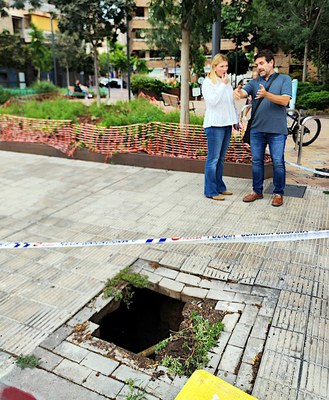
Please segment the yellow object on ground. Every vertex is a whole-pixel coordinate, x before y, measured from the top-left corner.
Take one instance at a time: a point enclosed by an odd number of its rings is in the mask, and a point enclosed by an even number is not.
[[[257,400],[256,398],[251,396],[248,394],[206,371],[202,370],[195,371],[177,396],[175,400]]]

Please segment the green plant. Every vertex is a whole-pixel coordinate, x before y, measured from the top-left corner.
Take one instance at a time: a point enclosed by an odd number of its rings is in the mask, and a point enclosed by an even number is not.
[[[2,89],[4,88],[0,87],[0,105],[5,103],[11,96],[12,95],[8,92]]]
[[[162,358],[161,364],[167,367],[170,374],[182,376],[183,375],[189,376],[197,369],[203,368],[207,364],[208,360],[207,356],[208,352],[217,342],[224,327],[223,323],[219,322],[212,324],[206,319],[205,319],[194,310],[191,315],[191,323],[187,328],[183,329],[161,342],[155,346],[155,353],[158,354],[176,341],[179,341],[180,347],[186,350],[186,356],[178,358],[167,354]]]
[[[324,109],[329,108],[329,91],[328,91],[320,90],[322,91],[306,93],[301,96],[297,98],[296,108],[309,109],[326,110]]]
[[[165,92],[168,88],[169,87],[166,83],[161,81],[161,80],[143,75],[136,75],[132,77],[131,82],[131,89],[133,93],[133,94],[137,94],[140,90],[141,91],[153,92],[157,99],[161,99],[161,92]]]
[[[37,366],[38,366],[40,359],[34,355],[27,355],[25,356],[21,354],[18,358],[17,357],[16,363],[19,367],[23,369],[28,368],[34,368]]]
[[[145,389],[137,388],[135,386],[134,387],[135,383],[133,379],[128,379],[124,382],[128,385],[130,391],[131,392],[127,395],[126,400],[142,400],[146,399],[145,394]]]
[[[134,292],[131,287],[140,288],[146,288],[148,285],[148,280],[146,276],[140,275],[136,273],[129,272],[129,266],[120,271],[114,278],[108,280],[105,288],[103,293],[105,298],[113,296],[116,301],[122,300],[127,306],[128,308],[131,303]],[[128,283],[130,285],[124,285]]]
[[[30,88],[35,90],[40,93],[56,93],[60,91],[60,89],[56,86],[50,82],[46,81],[42,81],[38,82],[34,82],[30,87]]]

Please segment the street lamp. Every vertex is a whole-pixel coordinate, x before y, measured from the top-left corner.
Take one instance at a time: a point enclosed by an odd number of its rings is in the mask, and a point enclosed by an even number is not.
[[[54,34],[53,23],[53,19],[57,16],[52,12],[50,12],[50,16],[51,34],[51,42],[52,48],[53,66],[53,81],[55,86],[57,86],[57,73],[56,60],[56,56],[54,40]]]

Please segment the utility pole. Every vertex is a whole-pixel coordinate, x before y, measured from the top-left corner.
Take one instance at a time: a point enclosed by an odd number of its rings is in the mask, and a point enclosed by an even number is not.
[[[129,102],[131,100],[130,83],[131,68],[130,63],[130,37],[129,28],[129,24],[128,15],[127,18],[126,24],[127,34],[127,84],[128,94],[128,98]],[[123,79],[122,81],[122,86],[123,84]]]
[[[110,99],[110,83],[111,79],[110,62],[110,47],[108,43],[108,38],[106,38],[106,45],[107,57],[106,59],[107,63],[108,81],[108,102]]]
[[[54,36],[53,21],[55,14],[52,12],[50,12],[50,16],[51,32],[51,41],[52,49],[53,67],[53,82],[57,87],[57,73],[56,60],[56,56],[54,40]]]

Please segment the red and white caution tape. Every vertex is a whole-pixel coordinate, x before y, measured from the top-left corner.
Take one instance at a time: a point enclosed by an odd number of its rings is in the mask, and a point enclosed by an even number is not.
[[[219,235],[207,236],[185,237],[163,238],[155,238],[131,240],[125,240],[97,241],[73,242],[0,242],[0,250],[7,249],[57,248],[90,247],[103,246],[126,245],[157,244],[176,244],[207,243],[246,243],[265,242],[288,241],[319,239],[324,239],[329,238],[329,230],[322,230],[318,231],[297,231],[289,232],[267,233],[248,233],[237,235]]]

